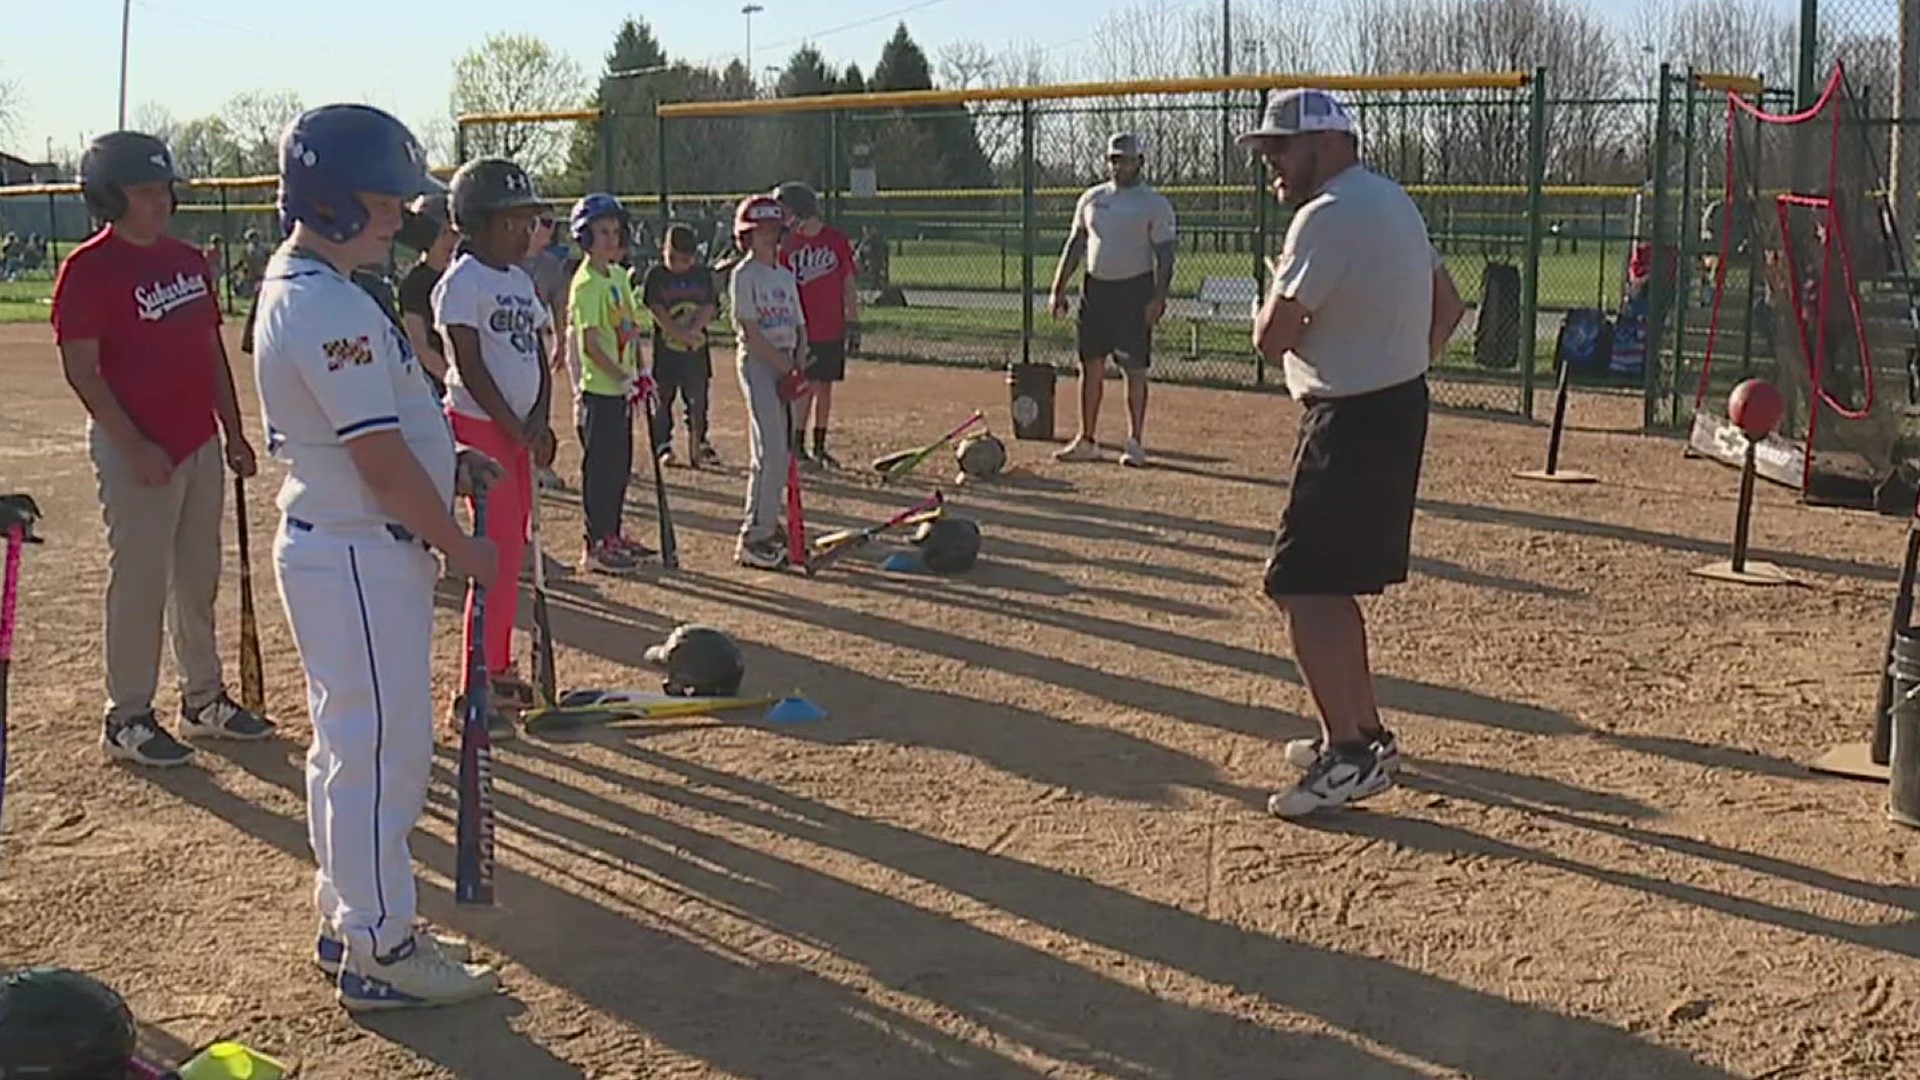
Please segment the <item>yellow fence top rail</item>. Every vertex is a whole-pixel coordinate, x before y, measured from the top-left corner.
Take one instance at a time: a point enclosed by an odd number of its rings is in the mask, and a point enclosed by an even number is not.
[[[1723,91],[1746,95],[1756,95],[1764,92],[1764,83],[1760,78],[1724,73],[1696,73],[1694,77],[1695,84],[1701,89],[1712,91]]]
[[[974,89],[962,91],[922,90],[707,102],[681,102],[658,105],[656,112],[662,118],[686,118],[757,115],[818,111],[923,107],[999,101],[1003,102],[1108,97],[1143,94],[1189,94],[1310,87],[1339,91],[1392,91],[1502,89],[1521,89],[1533,78],[1527,72],[1464,72],[1365,76],[1356,75],[1263,74]]]
[[[599,120],[601,110],[594,108],[578,109],[523,112],[490,112],[463,114],[456,117],[456,126],[463,127],[479,124],[553,122],[563,121],[586,122]]]

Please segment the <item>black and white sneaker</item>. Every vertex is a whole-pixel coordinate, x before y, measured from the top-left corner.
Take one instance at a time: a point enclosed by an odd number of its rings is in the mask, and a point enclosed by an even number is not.
[[[1392,774],[1382,767],[1372,745],[1335,745],[1322,752],[1306,773],[1291,789],[1273,794],[1268,801],[1268,812],[1283,818],[1303,817],[1318,810],[1348,805],[1376,795],[1393,785]]]
[[[196,710],[183,709],[180,727],[181,735],[187,739],[216,738],[243,741],[259,741],[271,737],[276,731],[275,725],[236,703],[224,690],[216,699]]]
[[[101,748],[110,759],[128,761],[151,767],[166,768],[184,766],[192,760],[196,752],[193,748],[179,741],[161,727],[151,712],[118,723],[108,722],[102,731]]]
[[[778,537],[740,544],[736,550],[736,560],[741,566],[767,570],[780,570],[789,566],[789,554],[783,541]]]
[[[1324,747],[1323,736],[1290,740],[1284,747],[1284,757],[1290,765],[1303,770],[1311,768],[1319,758]],[[1373,742],[1372,747],[1381,767],[1391,772],[1397,770],[1400,760],[1396,733],[1383,727]]]

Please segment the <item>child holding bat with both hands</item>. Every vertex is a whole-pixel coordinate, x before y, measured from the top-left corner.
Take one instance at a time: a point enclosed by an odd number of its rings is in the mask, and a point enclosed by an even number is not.
[[[749,255],[735,266],[730,281],[730,308],[737,335],[738,376],[749,411],[750,451],[745,517],[736,547],[736,561],[742,566],[778,570],[790,563],[780,523],[783,490],[791,454],[789,400],[804,388],[805,325],[797,280],[777,259],[785,223],[785,212],[771,196],[755,195],[740,202],[734,220],[735,243]]]

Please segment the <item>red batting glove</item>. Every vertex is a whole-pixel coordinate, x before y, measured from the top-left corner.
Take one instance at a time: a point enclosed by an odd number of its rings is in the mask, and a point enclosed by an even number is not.
[[[807,391],[807,381],[804,370],[796,368],[783,375],[778,384],[778,395],[783,402],[789,402],[797,399],[805,395]]]
[[[650,373],[642,371],[635,376],[631,385],[630,402],[637,405],[644,405],[651,408],[657,393],[656,382]]]

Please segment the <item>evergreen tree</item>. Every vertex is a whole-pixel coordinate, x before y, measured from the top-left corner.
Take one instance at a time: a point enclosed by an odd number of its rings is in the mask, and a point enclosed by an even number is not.
[[[882,187],[978,187],[992,184],[992,171],[980,144],[971,114],[962,105],[900,110],[877,125],[872,140],[874,161]],[[923,90],[934,89],[931,64],[902,21],[885,47],[866,89],[876,92]]]

